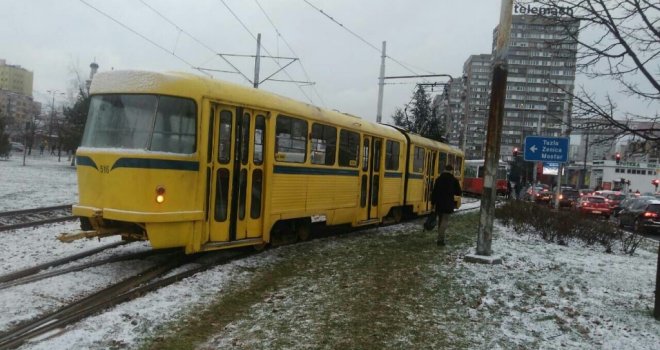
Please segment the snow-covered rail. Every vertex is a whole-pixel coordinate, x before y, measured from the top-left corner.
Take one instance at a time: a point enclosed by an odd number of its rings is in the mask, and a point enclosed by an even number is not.
[[[4,231],[27,227],[39,226],[45,224],[73,220],[76,218],[71,215],[71,205],[60,205],[58,206],[54,206],[38,208],[19,210],[14,211],[0,212],[0,231]]]

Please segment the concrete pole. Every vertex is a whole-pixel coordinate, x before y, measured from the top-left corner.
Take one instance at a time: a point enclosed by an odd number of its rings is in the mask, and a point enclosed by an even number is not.
[[[562,135],[569,138],[569,150],[570,148],[570,144],[571,122],[571,118],[569,114],[569,107],[568,100],[564,100],[562,123],[561,127]],[[559,197],[561,194],[562,175],[564,168],[564,163],[560,163],[559,166],[557,178],[557,186],[555,194],[555,208],[559,209]]]
[[[381,123],[382,117],[382,109],[384,89],[385,64],[386,54],[386,41],[382,41],[382,50],[381,61],[379,81],[379,90],[378,95],[377,114],[376,119],[377,123]]]
[[[660,244],[658,247],[658,257],[656,273],[656,289],[655,294],[654,315],[655,319],[660,321]]]
[[[496,176],[499,163],[502,127],[504,116],[504,107],[508,69],[506,62],[512,19],[513,0],[502,0],[495,59],[494,59],[491,95],[488,121],[485,160],[484,164],[485,168],[484,185],[480,209],[480,218],[476,254],[482,256],[490,256],[492,252],[492,237],[496,195]]]
[[[255,64],[254,79],[253,84],[254,88],[258,88],[259,84],[259,80],[260,62],[260,45],[261,35],[262,34],[258,33],[257,40],[257,47],[255,60]]]
[[[538,166],[540,162],[536,161],[534,163],[533,173],[532,176],[533,177],[532,186],[532,201],[534,202],[535,200],[536,188],[535,186],[537,182],[537,178]],[[541,125],[542,119],[541,121],[541,117],[540,113],[538,118],[537,125],[537,135],[535,136],[541,136]]]

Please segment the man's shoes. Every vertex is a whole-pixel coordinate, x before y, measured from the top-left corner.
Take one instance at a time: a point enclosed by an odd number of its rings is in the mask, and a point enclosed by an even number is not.
[[[446,246],[446,242],[442,240],[437,240],[437,246],[443,247]]]

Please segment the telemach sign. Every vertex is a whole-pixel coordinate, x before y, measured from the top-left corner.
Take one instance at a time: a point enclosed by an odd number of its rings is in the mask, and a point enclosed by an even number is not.
[[[572,16],[573,14],[573,9],[569,7],[535,7],[530,4],[525,5],[514,5],[513,9],[515,14],[522,14],[546,16],[561,16],[565,15]]]

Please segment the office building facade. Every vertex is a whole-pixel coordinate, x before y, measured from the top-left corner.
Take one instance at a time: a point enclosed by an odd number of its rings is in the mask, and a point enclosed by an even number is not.
[[[24,131],[27,122],[31,122],[40,112],[41,108],[41,104],[34,101],[32,96],[33,78],[33,73],[19,66],[13,65],[8,65],[4,59],[0,59],[0,114],[5,120],[6,129],[9,133],[12,140],[21,140],[20,136]]]
[[[500,158],[505,161],[511,160],[514,147],[523,152],[525,136],[562,136],[564,129],[570,122],[571,105],[569,95],[574,89],[576,63],[577,43],[567,35],[566,26],[559,24],[554,20],[535,15],[513,15],[508,56],[508,72],[504,122],[502,132]],[[471,55],[466,61],[463,68],[464,75],[462,93],[465,97],[462,108],[448,109],[453,129],[458,131],[458,139],[455,144],[465,151],[467,159],[479,159],[484,157],[492,71],[492,54],[487,54]],[[493,54],[498,31],[496,27],[493,33]],[[572,31],[577,31],[579,23],[572,23],[568,28]],[[439,98],[447,100],[447,95]],[[450,132],[448,139],[452,140]]]

